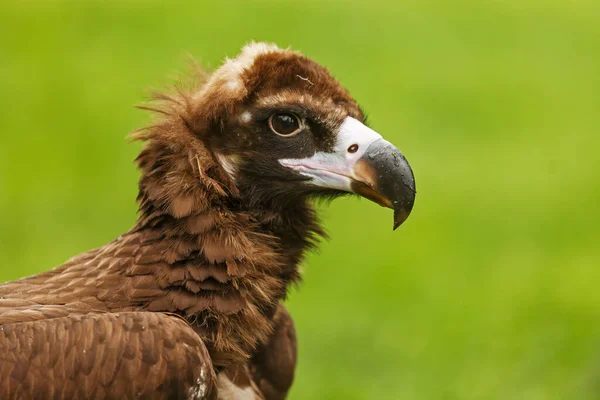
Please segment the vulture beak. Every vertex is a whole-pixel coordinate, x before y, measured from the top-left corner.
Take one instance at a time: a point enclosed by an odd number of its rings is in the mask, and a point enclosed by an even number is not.
[[[403,154],[393,145],[387,141],[379,134],[352,117],[347,117],[340,127],[337,136],[336,143],[332,152],[317,152],[313,156],[302,159],[286,159],[280,160],[281,164],[311,178],[311,184],[321,187],[342,190],[358,194],[383,206],[394,210],[394,230],[402,224],[408,217],[413,207],[416,193],[415,179],[411,168]]]

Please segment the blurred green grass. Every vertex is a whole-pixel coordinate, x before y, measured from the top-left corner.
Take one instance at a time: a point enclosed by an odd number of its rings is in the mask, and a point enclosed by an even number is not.
[[[135,220],[136,171],[132,163],[140,144],[126,144],[125,135],[149,121],[147,115],[130,107],[148,97],[146,88],[166,85],[185,69],[187,52],[198,58],[203,66],[214,67],[250,40],[266,40],[298,49],[330,68],[367,110],[372,125],[405,152],[415,171],[419,193],[412,217],[396,232],[391,232],[391,213],[366,201],[342,198],[321,212],[332,239],[306,261],[303,285],[288,300],[299,332],[300,361],[291,399],[600,399],[600,230],[600,23],[600,4],[596,1],[448,1],[294,2],[272,1],[184,2],[90,1],[6,1],[0,4],[0,180],[0,282],[55,267],[74,254],[105,243],[129,228]]]

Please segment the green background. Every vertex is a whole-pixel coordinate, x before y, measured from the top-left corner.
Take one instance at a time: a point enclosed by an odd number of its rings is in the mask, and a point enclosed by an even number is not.
[[[266,40],[297,49],[328,67],[367,110],[372,125],[405,153],[414,168],[419,193],[412,216],[398,231],[392,233],[392,213],[365,200],[340,199],[321,211],[331,237],[303,266],[305,280],[288,301],[299,332],[299,367],[290,399],[600,399],[600,210],[600,1],[588,0],[336,2],[233,1],[221,2],[93,1],[4,1],[0,7],[0,282],[49,269],[81,251],[104,244],[128,229],[134,223],[137,173],[132,162],[141,144],[128,144],[125,135],[148,122],[148,114],[131,106],[148,98],[148,88],[168,85],[186,68],[188,53],[213,68],[250,40]]]

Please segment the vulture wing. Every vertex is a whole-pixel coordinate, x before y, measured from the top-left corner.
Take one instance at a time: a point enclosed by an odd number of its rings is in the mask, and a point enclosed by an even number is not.
[[[258,386],[264,397],[268,400],[284,400],[293,382],[295,369],[297,358],[297,343],[295,329],[292,319],[285,307],[280,305],[273,319],[274,325],[274,331],[267,342],[259,347],[250,361],[249,367],[254,381]]]
[[[3,308],[9,304],[0,304],[0,399],[46,398],[57,399],[91,398],[96,399],[168,399],[172,398],[211,399],[216,397],[215,377],[207,350],[201,339],[183,319],[172,314],[144,312],[96,313],[77,314],[62,306],[53,306],[18,304],[13,309]]]

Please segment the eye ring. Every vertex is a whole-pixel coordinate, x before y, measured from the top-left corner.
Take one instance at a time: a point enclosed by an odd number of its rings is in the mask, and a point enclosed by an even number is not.
[[[270,116],[268,120],[269,127],[271,131],[279,136],[284,137],[290,137],[295,135],[300,132],[303,128],[302,122],[300,118],[294,113],[289,113],[284,112],[280,113],[275,113]]]

